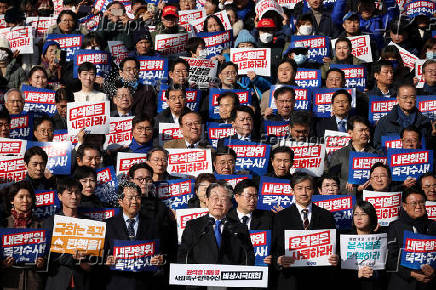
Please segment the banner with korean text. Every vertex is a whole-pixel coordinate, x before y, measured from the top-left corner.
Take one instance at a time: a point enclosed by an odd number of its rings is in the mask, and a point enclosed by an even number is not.
[[[196,84],[198,88],[203,89],[208,89],[211,83],[217,83],[216,75],[217,77],[218,62],[217,60],[203,59],[183,57],[188,62],[189,66],[189,76],[188,83],[192,84]]]
[[[168,80],[168,58],[158,57],[141,56],[136,58],[138,59],[140,65],[139,68],[139,73],[138,77],[139,81],[143,84],[152,85],[156,86],[161,83],[166,83]]]
[[[133,116],[131,117],[109,117],[109,127],[110,125],[109,135],[105,138],[107,138],[106,147],[113,144],[124,145],[129,145],[132,141],[133,137],[132,132],[132,122]]]
[[[436,201],[426,201],[426,204],[425,204],[428,217],[428,218],[436,221]]]
[[[194,191],[194,186],[195,180],[191,179],[172,179],[170,180],[162,181],[154,183],[156,190],[157,197],[170,209],[179,209],[188,208],[188,201],[193,197]]]
[[[349,156],[349,166],[348,179],[348,183],[355,184],[359,185],[364,183],[369,180],[370,174],[370,170],[373,164],[377,162],[381,162],[386,164],[387,158],[376,154],[364,152],[360,152],[352,151]]]
[[[159,146],[163,146],[165,142],[175,139],[183,139],[183,137],[179,124],[175,123],[159,123]]]
[[[18,139],[0,138],[0,155],[9,156],[24,156],[26,149],[26,147],[27,141],[25,140]]]
[[[276,90],[281,87],[290,87],[294,88],[295,95],[295,99],[294,110],[310,110],[311,100],[311,90],[307,88],[300,88],[295,86],[281,85],[274,85],[270,87],[269,103],[268,101],[269,107],[270,108],[272,108],[274,113],[277,113],[277,105],[275,101],[274,96],[275,90]]]
[[[117,163],[116,172],[117,176],[121,174],[127,174],[131,166],[135,164],[140,163],[147,161],[146,154],[142,153],[129,153],[119,152],[117,156]]]
[[[392,181],[403,181],[409,177],[417,179],[424,174],[428,172],[432,172],[433,168],[433,150],[409,149],[387,149],[388,164],[390,168],[392,175]]]
[[[212,144],[213,147],[217,147],[218,141],[219,139],[228,137],[233,135],[236,134],[236,129],[231,126],[233,125],[230,124],[214,122],[208,122],[207,125],[207,133],[210,144]]]
[[[396,44],[391,41],[388,45],[392,45],[397,47],[399,51],[401,57],[405,66],[412,70],[415,68],[415,62],[420,59],[419,58],[405,49]]]
[[[52,174],[67,175],[71,174],[72,154],[72,147],[71,142],[39,142],[27,141],[27,147],[28,149],[32,147],[37,146],[43,149],[48,155],[48,159],[46,167]]]
[[[427,16],[432,17],[436,12],[435,2],[428,0],[413,0],[404,5],[405,11],[407,16],[411,19],[412,19],[417,16]]]
[[[264,263],[264,259],[269,255],[270,255],[271,241],[271,230],[250,230],[249,232],[255,255],[255,265],[258,266],[268,266],[268,264]]]
[[[185,49],[188,38],[188,33],[179,33],[177,34],[157,34],[155,40],[155,50],[164,56],[177,55],[182,55],[185,53]]]
[[[366,69],[364,65],[348,65],[336,64],[332,64],[331,63],[330,68],[336,68],[342,70],[345,74],[345,87],[348,88],[355,88],[361,91],[362,92],[365,90],[366,86]]]
[[[184,209],[177,209],[175,210],[176,214],[175,213],[177,225],[178,241],[179,245],[181,243],[181,239],[183,234],[183,232],[186,227],[187,222],[191,220],[196,219],[209,213],[209,212],[208,208],[188,208]]]
[[[33,211],[33,214],[40,219],[44,219],[57,213],[61,209],[61,205],[56,190],[36,190],[35,193],[36,200],[35,201],[35,207]]]
[[[245,141],[237,140],[233,140],[225,139],[223,144],[234,150],[237,154],[235,170],[247,170],[256,175],[261,176],[267,174],[267,167],[269,159],[271,149],[271,145],[258,144],[254,142]]]
[[[158,271],[158,266],[151,265],[151,258],[156,255],[159,251],[159,240],[139,241],[113,240],[113,256],[115,260],[115,264],[110,267],[111,270],[124,271],[130,272],[153,271]]]
[[[251,105],[252,103],[252,90],[248,89],[249,90],[237,89],[226,89],[212,88],[210,89],[209,90],[209,118],[216,120],[220,119],[219,111],[218,98],[220,94],[228,92],[232,92],[238,95],[240,105]]]
[[[315,117],[322,118],[328,118],[332,116],[332,97],[335,92],[342,88],[335,88],[331,89],[327,88],[312,88],[312,94],[313,112]],[[350,89],[346,89],[347,91],[352,97],[351,107],[356,109],[356,89],[352,88]]]
[[[400,265],[410,269],[421,270],[421,265],[427,264],[436,269],[436,237],[434,236],[420,234],[409,231],[404,231],[404,235],[403,246],[401,249],[401,256]]]
[[[87,217],[92,220],[99,221],[103,221],[119,214],[122,209],[118,208],[85,208],[79,207],[79,210],[78,208],[79,213]]]
[[[314,62],[322,64],[324,57],[328,57],[330,54],[330,38],[325,36],[315,35],[311,35],[309,36],[291,36],[290,48],[301,48],[303,47],[308,49],[306,54],[308,58],[311,62]]]
[[[27,171],[24,161],[23,157],[9,156],[0,156],[0,184],[5,183],[13,182],[17,182],[25,179]]]
[[[324,158],[326,153],[324,144],[320,144],[300,142],[291,141],[287,140],[285,145],[291,148],[294,153],[294,163],[290,171],[307,173],[314,176],[320,177],[324,170]]]
[[[22,54],[34,54],[33,47],[33,26],[14,26],[16,27],[11,27],[0,29],[0,37],[8,40],[11,51],[14,52],[18,51]]]
[[[238,65],[238,75],[245,75],[249,72],[255,72],[257,75],[271,77],[271,48],[230,48],[230,60],[234,63]]]
[[[362,266],[367,266],[375,270],[384,270],[387,253],[387,236],[386,232],[381,234],[361,235],[340,235],[341,253],[341,269],[359,270]]]
[[[425,116],[434,121],[436,120],[436,95],[431,95],[433,96],[417,96],[416,102],[416,106],[421,113]]]
[[[289,207],[292,203],[293,199],[291,186],[289,180],[270,177],[262,176],[259,183],[259,196],[257,205],[257,209],[265,210],[269,210],[273,209],[278,206],[285,208]]]
[[[207,58],[209,59],[216,55],[222,54],[223,50],[230,48],[232,43],[233,35],[231,29],[226,31],[210,32],[201,32],[197,33],[197,37],[202,37],[206,44],[205,48],[207,52]]]
[[[26,17],[26,26],[32,26],[35,32],[36,36],[36,38],[42,38],[47,32],[50,27],[56,25],[57,23],[57,18],[55,17],[48,17],[36,16],[34,17]],[[5,28],[3,27],[2,27],[0,24],[0,28]]]
[[[113,58],[114,63],[119,66],[122,60],[124,60],[127,56],[128,58],[128,50],[124,43],[121,41],[108,41],[108,47],[111,54]]]
[[[61,49],[62,50],[66,52],[66,61],[73,61],[74,55],[80,48],[82,44],[83,39],[83,35],[79,34],[49,34],[47,37],[46,41],[50,40],[58,43]]]
[[[329,130],[325,130],[324,135],[324,141],[326,152],[327,154],[331,154],[336,151],[348,145],[348,144],[351,140],[351,136],[347,133],[336,131]]]
[[[352,55],[354,56],[365,63],[371,63],[373,60],[370,42],[370,36],[368,35],[359,35],[361,36],[347,37],[351,42],[352,44]],[[335,48],[336,43],[337,39],[335,39],[331,41],[332,48]]]
[[[401,205],[401,192],[380,192],[364,190],[363,193],[363,200],[369,202],[373,205],[376,210],[378,222],[381,226],[388,226],[390,222],[398,219]]]
[[[74,67],[73,74],[73,78],[78,78],[78,70],[79,66],[85,62],[89,62],[93,63],[96,67],[96,75],[99,76],[104,77],[109,74],[112,68],[111,65],[111,54],[107,52],[99,50],[85,49],[80,49],[75,52],[73,58]]]
[[[388,98],[381,96],[369,96],[369,120],[371,124],[374,124],[387,114],[392,111],[393,107],[398,104],[396,98]]]
[[[185,90],[186,94],[186,107],[187,107],[192,111],[198,112],[199,110],[201,98],[201,90],[188,88]],[[160,85],[160,90],[158,96],[157,111],[158,113],[168,108],[168,105],[166,96],[166,92],[168,89],[168,85],[164,84]]]
[[[331,212],[336,222],[336,228],[339,230],[348,230],[352,228],[353,212],[353,207],[356,201],[355,196],[333,195],[313,195],[312,202],[318,206],[327,210]]]
[[[298,87],[305,88],[314,88],[321,87],[322,83],[321,78],[321,71],[317,69],[298,68],[297,71],[295,78],[295,82],[297,83]]]
[[[169,153],[168,168],[168,173],[173,175],[182,177],[187,176],[193,176],[197,177],[201,173],[213,173],[212,164],[211,149],[167,149]]]
[[[72,135],[77,135],[81,129],[85,129],[86,132],[90,134],[108,134],[110,131],[110,118],[109,120],[110,112],[110,101],[104,101],[102,102],[71,102],[67,103],[67,121],[68,133]]]
[[[24,98],[25,102],[23,110],[23,113],[32,112],[39,112],[44,113],[52,117],[54,116],[56,112],[55,95],[55,91],[49,89],[37,88],[27,85],[23,85],[21,90]]]

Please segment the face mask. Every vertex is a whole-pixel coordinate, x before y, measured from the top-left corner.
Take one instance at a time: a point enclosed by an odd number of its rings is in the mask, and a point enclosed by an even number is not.
[[[428,50],[426,53],[426,59],[434,59],[435,57],[435,55],[433,51],[432,50]]]
[[[303,25],[299,27],[299,31],[301,35],[311,35],[313,30],[313,27],[309,25]]]
[[[207,55],[207,51],[203,49],[203,50],[200,51],[198,57],[198,58],[202,59],[206,59]]]
[[[294,61],[295,61],[297,65],[301,65],[302,64],[307,60],[307,56],[304,54],[296,54],[294,57]]]
[[[259,38],[262,43],[270,43],[273,39],[273,34],[264,32],[264,33],[261,34],[260,33]]]

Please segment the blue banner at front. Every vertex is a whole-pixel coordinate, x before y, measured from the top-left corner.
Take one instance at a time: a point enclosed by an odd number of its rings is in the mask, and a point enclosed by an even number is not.
[[[87,62],[93,63],[96,67],[96,75],[103,77],[110,73],[112,67],[111,66],[112,61],[111,60],[111,54],[107,52],[99,50],[81,49],[76,51],[73,57],[74,68],[73,69],[73,77],[78,79],[78,68],[82,63]]]
[[[415,233],[408,231],[404,231],[403,247],[401,248],[401,252],[400,265],[410,269],[421,270],[421,265],[427,264],[436,269],[436,236],[432,236]]]
[[[142,241],[132,240],[134,241],[120,240],[113,240],[113,255],[115,259],[116,263],[109,268],[112,270],[132,272],[153,271],[157,271],[159,267],[151,265],[151,258],[159,253],[159,240]]]
[[[23,85],[21,90],[24,98],[25,98],[25,105],[24,103],[23,113],[33,112],[40,112],[48,115],[52,117],[56,114],[55,95],[55,91],[47,89],[40,88],[36,88],[28,85]]]
[[[366,71],[365,66],[361,65],[349,65],[335,64],[331,64],[329,69],[336,68],[342,70],[345,74],[345,87],[348,88],[355,88],[363,92],[366,86]]]
[[[186,91],[186,107],[187,107],[192,111],[198,112],[200,106],[201,94],[201,90],[187,88]],[[168,105],[166,101],[165,94],[165,93],[168,89],[168,85],[163,84],[165,85],[161,85],[160,90],[158,96],[158,102],[157,111],[158,113],[168,108]]]
[[[146,85],[150,85],[157,86],[160,84],[168,82],[168,58],[156,57],[141,56],[136,58],[138,59],[140,65],[139,70],[139,80],[142,84]]]
[[[386,157],[371,153],[363,152],[359,152],[351,151],[349,157],[349,164],[348,179],[348,183],[358,185],[364,184],[365,182],[369,180],[370,174],[370,170],[373,164],[377,162],[381,162],[386,163]]]
[[[411,149],[388,149],[387,152],[388,164],[390,168],[392,175],[392,181],[403,181],[409,177],[417,179],[421,176],[428,172],[432,172],[433,168],[433,150]]]
[[[210,119],[219,120],[220,118],[219,111],[218,98],[220,94],[228,92],[232,92],[238,95],[240,105],[251,105],[252,103],[252,90],[248,89],[249,90],[237,89],[226,89],[210,88],[209,91],[209,117]]]
[[[266,210],[270,210],[277,206],[285,208],[289,207],[293,201],[292,191],[289,180],[263,176],[260,178],[259,189],[259,197],[257,207],[257,209]]]
[[[268,163],[271,149],[271,145],[258,144],[258,143],[246,141],[225,139],[223,144],[231,148],[236,152],[237,156],[235,170],[247,170],[256,175],[261,176],[265,175],[267,172]]]
[[[347,195],[348,196],[340,195],[313,195],[312,202],[318,206],[327,210],[331,212],[336,222],[336,228],[339,230],[348,230],[352,228],[353,212],[353,207],[356,201],[355,196]]]
[[[269,255],[270,255],[271,241],[271,230],[250,230],[249,232],[255,255],[255,266],[268,266],[268,264],[264,263],[264,259]]]
[[[195,181],[191,179],[174,179],[154,183],[156,190],[157,195],[160,200],[165,203],[166,206],[171,209],[179,209],[188,208],[188,203],[189,199],[193,197],[194,189],[194,185]]]
[[[35,206],[33,213],[36,217],[40,219],[44,219],[55,214],[60,211],[61,205],[56,190],[39,190],[35,191],[35,195],[36,199]]]
[[[27,149],[35,146],[39,146],[47,153],[48,157],[47,168],[51,173],[56,174],[63,175],[67,175],[71,174],[72,147],[70,142],[41,142],[27,141]]]

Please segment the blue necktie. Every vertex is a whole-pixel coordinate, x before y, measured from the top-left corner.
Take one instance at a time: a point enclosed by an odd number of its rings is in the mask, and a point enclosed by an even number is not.
[[[222,240],[220,227],[222,222],[221,220],[216,220],[215,223],[215,231],[214,229],[216,241],[219,248],[221,247],[221,242]]]
[[[345,122],[346,121],[342,120],[338,122],[338,128],[340,132],[346,132]]]

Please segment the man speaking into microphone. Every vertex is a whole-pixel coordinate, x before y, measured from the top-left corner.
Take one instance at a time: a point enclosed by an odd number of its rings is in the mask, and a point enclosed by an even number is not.
[[[246,225],[224,218],[232,206],[232,189],[228,184],[221,180],[216,183],[210,184],[206,191],[206,204],[209,210],[209,214],[194,220],[188,221],[182,236],[181,244],[178,251],[178,262],[192,264],[220,264],[243,265],[254,265],[254,252]]]

